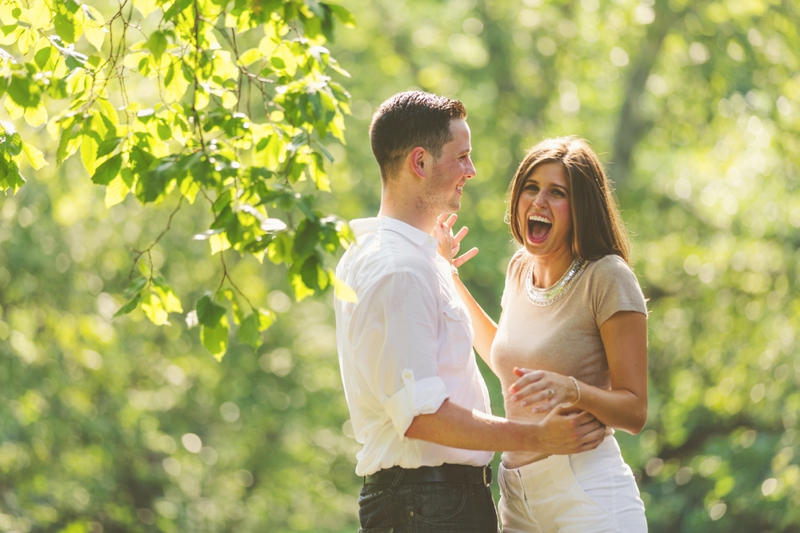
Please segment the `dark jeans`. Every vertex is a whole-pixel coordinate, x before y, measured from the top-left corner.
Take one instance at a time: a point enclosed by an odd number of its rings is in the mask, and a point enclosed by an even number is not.
[[[490,488],[479,484],[433,483],[401,484],[394,487],[387,485],[364,485],[359,496],[359,515],[361,526],[360,533],[498,533],[498,520]]]

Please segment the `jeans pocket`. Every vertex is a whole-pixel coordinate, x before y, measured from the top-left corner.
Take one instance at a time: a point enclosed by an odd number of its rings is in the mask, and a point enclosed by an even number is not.
[[[467,487],[462,484],[432,484],[420,486],[414,495],[414,513],[419,520],[430,523],[450,520],[463,511],[467,501]]]
[[[385,526],[392,523],[391,518],[395,512],[394,506],[399,502],[393,502],[389,496],[387,490],[379,489],[372,487],[365,487],[361,492],[358,500],[359,510],[359,519],[362,526]],[[363,531],[383,531],[383,527],[365,527]]]

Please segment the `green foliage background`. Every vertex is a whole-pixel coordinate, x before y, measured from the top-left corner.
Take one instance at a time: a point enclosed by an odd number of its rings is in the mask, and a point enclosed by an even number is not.
[[[544,137],[574,133],[589,138],[608,164],[634,244],[635,268],[650,305],[650,409],[648,425],[639,437],[616,433],[643,492],[651,531],[789,532],[800,531],[800,467],[798,461],[800,263],[800,11],[792,0],[708,1],[386,0],[340,2],[356,17],[356,30],[337,25],[330,52],[353,77],[341,81],[352,96],[345,145],[324,141],[336,162],[325,167],[334,193],[317,194],[317,208],[350,219],[376,213],[380,181],[368,147],[367,126],[376,105],[395,92],[417,87],[459,98],[467,104],[478,176],[468,183],[460,216],[481,254],[462,268],[462,277],[491,314],[497,318],[505,266],[514,248],[503,221],[505,188],[524,151]],[[197,329],[187,329],[180,314],[169,315],[173,323],[156,328],[141,309],[114,321],[135,255],[163,232],[177,199],[145,208],[131,197],[107,210],[102,188],[93,184],[77,157],[55,167],[56,146],[46,132],[19,126],[29,144],[38,147],[52,165],[22,173],[29,179],[15,196],[0,197],[0,398],[0,531],[354,531],[358,483],[353,473],[355,450],[339,383],[330,294],[295,303],[285,269],[227,252],[227,273],[254,305],[278,315],[257,349],[233,340],[220,364],[202,347]],[[151,261],[188,309],[221,280],[222,265],[195,236],[210,227],[214,216],[195,203],[178,211],[167,234],[151,249]],[[503,408],[497,383],[487,372],[497,413]],[[150,89],[143,83],[134,96],[146,101]]]

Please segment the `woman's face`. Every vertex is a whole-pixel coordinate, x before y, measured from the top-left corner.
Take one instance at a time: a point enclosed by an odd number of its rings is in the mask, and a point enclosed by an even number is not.
[[[566,172],[562,164],[552,162],[538,165],[524,181],[517,205],[517,218],[515,222],[524,238],[525,247],[529,253],[536,255],[548,255],[566,248],[571,251],[571,239],[573,227],[571,214],[569,182]]]

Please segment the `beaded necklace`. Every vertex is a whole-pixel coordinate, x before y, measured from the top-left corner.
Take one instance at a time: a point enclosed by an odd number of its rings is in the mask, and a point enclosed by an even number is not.
[[[581,275],[589,262],[576,257],[567,270],[555,284],[548,288],[538,288],[533,285],[533,271],[534,263],[532,260],[529,266],[526,270],[526,293],[530,302],[535,305],[542,306],[547,306],[553,304],[564,296],[569,290],[574,283]]]

